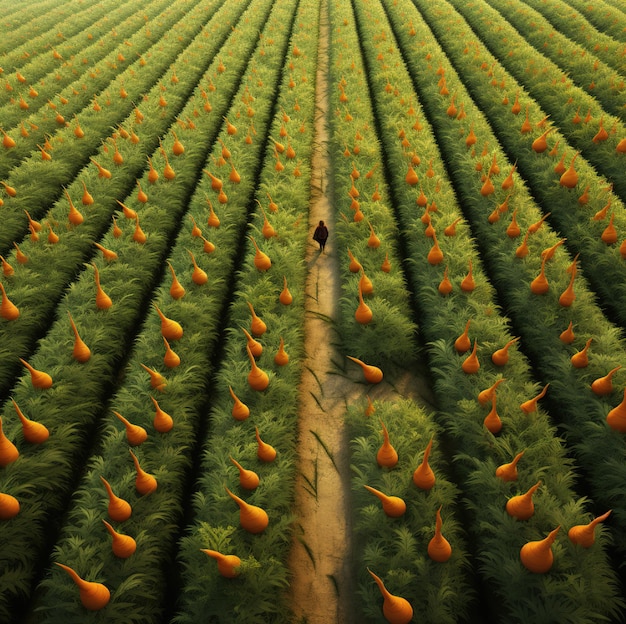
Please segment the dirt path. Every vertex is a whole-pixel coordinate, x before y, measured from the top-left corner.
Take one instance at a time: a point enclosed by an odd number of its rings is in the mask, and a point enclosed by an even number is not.
[[[323,0],[320,30],[316,100],[315,149],[312,161],[312,197],[309,220],[310,232],[321,219],[328,224],[331,235],[324,254],[319,253],[317,244],[311,240],[307,253],[308,275],[306,287],[305,338],[306,353],[305,370],[300,384],[299,437],[299,473],[297,478],[295,511],[298,516],[290,562],[292,577],[290,591],[296,624],[356,624],[358,611],[353,604],[355,596],[351,571],[350,490],[350,474],[348,444],[343,419],[348,404],[356,402],[366,403],[365,392],[369,392],[372,400],[390,398],[399,393],[423,404],[420,395],[430,396],[425,381],[410,375],[395,381],[393,389],[386,381],[366,391],[360,370],[353,366],[350,379],[338,373],[332,362],[341,362],[345,359],[336,346],[339,342],[332,321],[337,318],[340,293],[338,254],[333,240],[334,218],[329,199],[332,195],[328,141],[328,62],[329,29],[326,4]]]

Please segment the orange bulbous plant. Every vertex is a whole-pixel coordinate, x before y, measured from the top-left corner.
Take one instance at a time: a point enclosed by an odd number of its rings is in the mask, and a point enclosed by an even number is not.
[[[251,369],[248,375],[248,383],[251,388],[256,391],[263,391],[269,386],[269,376],[263,370],[258,367],[249,347],[246,344],[246,350],[249,358]]]
[[[121,534],[114,529],[110,523],[103,519],[102,521],[112,538],[112,550],[115,556],[122,559],[130,557],[136,550],[137,545],[135,539],[128,535]]]
[[[593,340],[593,336],[587,340],[587,341],[583,349],[572,355],[570,359],[572,364],[576,368],[583,368],[587,367],[589,363],[588,354],[589,349],[591,344]]]
[[[26,441],[32,444],[40,444],[46,441],[49,437],[49,430],[42,424],[26,418],[18,406],[16,402],[12,399],[13,406],[22,424],[22,430],[24,438]]]
[[[90,263],[94,269],[94,279],[96,287],[96,293],[95,302],[98,309],[104,310],[110,308],[112,305],[112,301],[110,297],[106,294],[101,285],[99,271],[97,267],[94,263]]]
[[[360,288],[363,295],[369,295],[373,294],[374,290],[373,285],[371,281],[367,276],[361,267],[361,277],[359,280],[358,287]]]
[[[517,465],[522,457],[523,457],[524,451],[520,451],[511,462],[503,464],[498,467],[495,472],[495,476],[506,482],[513,481],[517,480],[518,476]]]
[[[244,468],[234,459],[230,455],[229,460],[238,468],[239,472],[239,481],[242,488],[249,490],[253,490],[257,488],[260,482],[260,478],[256,472]]]
[[[71,327],[74,334],[74,343],[72,353],[72,357],[77,361],[81,363],[87,362],[91,356],[91,351],[89,348],[79,335],[78,330],[69,311],[68,310],[68,315]]]
[[[591,383],[591,388],[594,393],[599,396],[605,396],[612,393],[614,389],[613,386],[612,379],[616,372],[621,369],[622,365],[618,365],[610,371],[606,375],[595,380]]]
[[[234,494],[227,488],[225,488],[229,496],[238,504],[240,511],[240,526],[245,530],[253,534],[258,534],[264,531],[267,527],[269,523],[269,518],[267,513],[260,507],[248,503]]]
[[[507,363],[509,359],[509,355],[508,351],[511,346],[519,340],[519,337],[515,337],[507,342],[504,347],[495,351],[492,355],[492,362],[497,366],[503,366]]]
[[[491,399],[492,403],[491,410],[485,418],[483,423],[486,428],[494,435],[500,432],[502,428],[502,423],[500,418],[497,412],[496,405],[496,395],[494,391]]]
[[[559,339],[566,344],[571,344],[575,339],[575,335],[573,331],[573,321],[570,321],[567,328],[559,335]]]
[[[386,588],[381,579],[368,568],[368,571],[376,583],[383,597],[383,615],[389,624],[408,624],[413,618],[413,609],[411,605],[405,598],[391,594]]]
[[[136,472],[135,486],[138,492],[142,495],[146,495],[156,491],[158,484],[156,478],[142,469],[137,458],[130,448],[129,452],[132,458]]]
[[[430,490],[435,485],[436,479],[435,475],[428,461],[433,442],[433,436],[426,447],[422,461],[413,473],[412,478],[414,484],[419,488],[423,490]]]
[[[381,382],[383,378],[383,373],[381,369],[375,366],[366,364],[362,361],[354,357],[350,356],[346,356],[347,358],[361,366],[362,370],[365,380],[369,383],[375,384]]]
[[[48,374],[42,371],[40,371],[34,368],[27,362],[21,358],[19,358],[20,362],[25,366],[30,373],[33,387],[40,389],[49,389],[53,384],[52,377]]]
[[[531,281],[530,288],[531,292],[538,295],[545,294],[549,289],[549,283],[546,277],[545,272],[545,268],[546,258],[544,257],[541,264],[541,269],[539,275]]]
[[[286,305],[290,305],[293,301],[293,297],[287,286],[287,281],[286,276],[283,276],[283,288],[279,296],[279,300],[281,304]]]
[[[369,492],[373,494],[381,501],[382,509],[387,516],[393,518],[402,516],[406,511],[406,503],[402,498],[395,496],[390,496],[385,494],[381,491],[367,485],[363,485]]]
[[[427,260],[429,264],[434,265],[440,264],[443,261],[444,255],[440,247],[435,233],[433,231],[433,244],[429,251],[427,255]]]
[[[607,423],[612,429],[621,433],[626,433],[626,389],[625,387],[622,401],[614,408],[609,411],[606,418]]]
[[[569,188],[573,188],[577,185],[578,181],[578,174],[574,167],[574,162],[577,157],[579,153],[577,152],[573,157],[567,170],[563,172],[560,178],[560,185]]]
[[[471,342],[469,338],[469,330],[471,322],[470,318],[466,323],[465,328],[461,335],[455,340],[454,345],[455,350],[460,354],[467,352],[471,347]]]
[[[589,548],[595,543],[595,527],[606,519],[611,514],[611,509],[596,518],[587,524],[574,526],[569,530],[568,535],[570,541],[583,547],[584,548]]]
[[[398,454],[394,447],[391,445],[387,428],[381,419],[380,423],[382,427],[383,439],[383,443],[379,449],[376,458],[377,462],[380,467],[392,468],[398,463]]]
[[[255,249],[254,266],[260,271],[266,271],[270,269],[272,265],[271,260],[268,255],[261,251],[258,246],[255,240],[252,236],[248,236],[252,242]]]
[[[519,520],[528,520],[534,513],[533,495],[541,485],[541,481],[538,481],[535,485],[530,488],[526,493],[512,497],[506,502],[506,510],[509,515]]]
[[[263,347],[261,343],[253,338],[249,332],[245,328],[241,328],[247,340],[247,345],[250,349],[251,352],[256,359],[262,355]]]
[[[20,504],[18,500],[11,495],[0,492],[0,521],[8,520],[14,517],[19,513],[20,509]]]
[[[552,566],[554,557],[551,547],[555,540],[561,526],[559,526],[547,535],[548,536],[542,540],[527,542],[520,550],[520,559],[522,564],[531,572],[540,574],[548,572]]]
[[[439,507],[436,513],[436,519],[435,534],[428,544],[427,551],[430,558],[434,561],[442,563],[447,561],[452,556],[452,549],[450,544],[443,536],[441,532],[442,522],[440,513],[441,511],[441,507]]]
[[[12,302],[10,300],[7,295],[4,287],[2,283],[0,283],[0,292],[2,296],[0,307],[0,316],[6,320],[11,321],[16,320],[20,316],[20,312],[17,306]]]
[[[209,549],[199,549],[203,552],[217,561],[218,572],[225,578],[234,578],[238,576],[240,572],[239,569],[241,565],[241,559],[235,555],[225,555],[217,551]]]
[[[174,424],[173,418],[167,413],[161,409],[157,401],[154,397],[150,397],[154,405],[155,409],[155,415],[153,419],[153,425],[155,430],[160,433],[167,433],[173,428]]]
[[[171,263],[167,262],[172,277],[172,281],[171,286],[169,291],[172,298],[177,300],[181,298],[185,295],[186,291],[178,279],[172,266]]]
[[[165,353],[163,359],[164,364],[168,368],[174,368],[180,365],[181,360],[177,353],[173,351],[166,338],[162,336],[165,348]]]
[[[284,340],[281,335],[280,341],[279,348],[274,358],[274,361],[277,366],[284,366],[288,364],[289,360],[289,356],[285,350],[284,345]]]
[[[443,277],[438,286],[438,291],[442,296],[446,296],[451,293],[453,289],[453,285],[448,276],[448,265],[444,269]]]
[[[349,256],[350,261],[349,266],[349,271],[353,273],[357,273],[363,269],[362,265],[356,259],[348,247],[347,251]]]
[[[477,340],[475,340],[473,349],[469,356],[464,360],[461,366],[462,370],[467,374],[473,374],[477,373],[480,367],[480,363],[477,356]]]
[[[181,339],[183,335],[183,328],[179,323],[165,316],[155,303],[154,307],[161,320],[161,334],[169,341],[175,341]]]
[[[6,436],[3,431],[2,424],[2,420],[0,417],[0,467],[4,467],[17,460],[19,456],[19,452],[17,448]]]
[[[277,455],[277,452],[273,446],[265,442],[261,439],[258,427],[255,426],[255,436],[257,443],[257,456],[262,462],[269,463],[275,460]]]
[[[355,312],[355,320],[360,324],[364,325],[369,324],[372,320],[373,314],[369,306],[364,302],[362,288],[359,282],[358,288],[359,304]]]
[[[478,401],[481,405],[485,405],[491,401],[496,392],[497,387],[502,383],[507,380],[504,378],[500,378],[495,381],[491,386],[479,392],[477,397]]]
[[[123,522],[129,519],[132,514],[132,509],[129,503],[114,494],[108,481],[101,476],[100,478],[107,492],[109,503],[108,502],[107,513],[111,519],[116,522]]]
[[[70,576],[79,589],[79,596],[82,604],[87,610],[94,611],[100,610],[106,606],[110,599],[110,591],[104,584],[95,582],[86,581],[79,576],[72,568],[66,565],[56,562],[54,563],[66,571]]]
[[[166,379],[157,371],[141,363],[140,365],[148,374],[150,378],[150,386],[160,392],[164,391],[167,384]]]
[[[118,412],[113,410],[114,415],[122,422],[125,428],[127,441],[132,446],[138,446],[146,440],[148,436],[146,430],[142,427],[131,423]]]
[[[538,395],[533,398],[526,401],[521,404],[520,408],[524,413],[528,414],[532,413],[537,410],[538,401],[545,396],[546,393],[550,384],[548,382],[544,387]]]
[[[467,292],[472,292],[475,288],[475,281],[473,277],[473,271],[472,262],[470,258],[469,263],[469,269],[467,274],[460,283],[460,287],[462,291]]]
[[[261,318],[256,315],[253,305],[249,302],[247,302],[251,315],[251,322],[250,329],[253,336],[259,337],[264,334],[267,329],[266,325]]]
[[[193,266],[193,270],[191,278],[193,282],[197,285],[201,285],[205,284],[208,280],[208,276],[206,272],[198,266],[197,262],[194,255],[191,251],[187,250],[190,257],[192,261]]]

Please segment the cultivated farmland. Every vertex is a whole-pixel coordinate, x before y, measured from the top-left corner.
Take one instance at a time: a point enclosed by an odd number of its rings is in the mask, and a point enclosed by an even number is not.
[[[107,0],[0,0],[0,543],[0,623],[9,624],[393,623],[621,623],[626,613],[626,341],[626,3],[622,0],[440,0],[151,0],[139,6]],[[331,232],[325,250],[311,237],[321,220]]]

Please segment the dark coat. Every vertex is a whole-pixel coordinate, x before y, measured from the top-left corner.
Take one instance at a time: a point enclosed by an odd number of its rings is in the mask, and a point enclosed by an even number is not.
[[[328,236],[328,230],[326,226],[318,226],[315,231],[313,237],[314,240],[318,242],[323,242],[327,240]]]

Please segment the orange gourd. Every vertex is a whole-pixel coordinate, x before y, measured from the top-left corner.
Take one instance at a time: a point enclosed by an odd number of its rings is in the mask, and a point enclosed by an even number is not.
[[[249,302],[247,302],[251,315],[251,323],[250,327],[252,335],[258,337],[264,334],[267,329],[266,324],[256,314],[252,304]]]
[[[465,292],[472,292],[475,288],[476,285],[473,276],[473,268],[471,258],[469,261],[469,269],[467,275],[463,279],[460,284],[460,288]]]
[[[108,501],[107,513],[112,520],[116,522],[125,522],[132,514],[132,509],[129,503],[114,494],[109,483],[101,476],[100,478],[107,492],[109,503]]]
[[[290,305],[293,301],[293,297],[288,288],[286,276],[283,276],[283,288],[279,296],[279,302],[284,305]]]
[[[570,541],[585,548],[589,548],[595,543],[595,527],[606,519],[611,514],[611,509],[603,514],[597,517],[587,524],[573,526],[568,532],[568,536]]]
[[[408,624],[413,618],[413,609],[411,605],[405,598],[391,594],[386,588],[381,579],[368,568],[368,571],[375,581],[383,597],[383,615],[389,624]]]
[[[461,335],[457,338],[454,343],[454,347],[458,354],[462,354],[468,351],[471,347],[471,341],[469,337],[469,330],[471,322],[470,318],[466,323],[465,328]]]
[[[140,365],[148,374],[150,378],[150,386],[160,392],[163,392],[167,384],[166,379],[158,372],[141,363]]]
[[[591,387],[592,391],[598,396],[605,396],[612,393],[614,389],[613,386],[612,379],[615,373],[620,370],[622,366],[618,365],[610,371],[604,376],[597,379],[592,382]]]
[[[110,262],[118,259],[118,254],[111,250],[106,248],[100,244],[94,241],[94,244],[102,253],[103,258],[108,262]]]
[[[94,279],[96,287],[96,293],[95,302],[98,309],[104,310],[110,308],[112,305],[112,301],[101,286],[99,270],[95,264],[91,262],[91,265],[94,269]]]
[[[229,496],[238,504],[240,511],[240,526],[245,530],[253,534],[258,534],[264,531],[267,527],[269,523],[269,518],[267,513],[260,507],[248,503],[234,494],[227,488],[225,488]]]
[[[263,349],[263,347],[261,343],[257,341],[252,337],[248,331],[243,328],[242,329],[247,339],[247,345],[255,358],[257,358],[261,356]]]
[[[398,454],[394,447],[391,445],[387,428],[381,420],[379,420],[382,427],[383,439],[383,443],[379,449],[376,458],[377,462],[380,467],[392,468],[398,463]]]
[[[554,556],[551,547],[555,540],[561,526],[559,526],[547,535],[548,536],[542,540],[528,542],[520,549],[520,559],[522,563],[530,572],[537,573],[545,573],[549,571],[553,564]]]
[[[178,279],[172,266],[170,262],[167,262],[172,277],[172,281],[171,286],[169,291],[172,298],[175,299],[179,299],[183,297],[186,293],[185,289],[182,285]]]
[[[230,385],[229,387],[229,391],[232,398],[234,402],[231,413],[234,419],[240,421],[247,419],[250,414],[250,410],[235,394]]]
[[[559,304],[563,307],[570,307],[575,300],[576,296],[573,288],[574,282],[576,275],[575,271],[572,271],[568,285],[561,295],[559,297]]]
[[[19,456],[19,452],[17,448],[6,436],[3,431],[2,424],[2,420],[0,417],[0,467],[4,467],[17,460]]]
[[[33,421],[25,417],[15,401],[12,399],[13,406],[22,424],[22,430],[24,439],[31,444],[40,444],[46,441],[49,437],[49,431],[43,424]]]
[[[440,247],[435,233],[433,231],[433,244],[427,255],[427,259],[428,263],[432,265],[436,265],[441,263],[444,257],[444,255]]]
[[[515,337],[507,342],[504,347],[495,351],[492,355],[492,362],[497,366],[503,366],[507,364],[509,359],[509,355],[508,351],[511,346],[519,340],[519,337]]]
[[[163,359],[165,366],[169,368],[174,368],[180,365],[181,360],[177,353],[173,351],[165,337],[163,337],[164,344],[165,348],[165,353]]]
[[[135,220],[135,226],[132,238],[134,241],[140,244],[144,244],[147,239],[145,232],[141,228],[138,215],[136,215]]]
[[[506,510],[509,515],[519,520],[528,520],[534,513],[533,495],[541,485],[541,481],[539,481],[527,491],[523,494],[515,496],[509,499],[506,504]]]
[[[353,273],[357,273],[362,270],[362,266],[356,259],[351,252],[349,248],[347,250],[349,257],[350,261],[349,266],[349,271]]]
[[[511,221],[509,225],[506,230],[506,233],[509,238],[516,238],[521,234],[521,229],[518,224],[516,218],[517,213],[517,209],[514,209],[511,217]],[[527,237],[526,235],[525,241],[527,241]]]
[[[384,513],[389,517],[395,518],[403,515],[406,511],[406,503],[402,498],[395,496],[389,496],[378,490],[367,485],[363,486],[380,500]]]
[[[354,357],[350,356],[346,356],[347,358],[356,363],[361,367],[364,377],[367,382],[372,384],[376,384],[381,382],[383,378],[383,373],[381,369],[375,366],[366,364],[362,361]]]
[[[544,387],[539,394],[535,396],[535,397],[524,402],[520,405],[520,409],[527,414],[533,413],[537,409],[538,401],[545,396],[546,393],[550,384],[548,382]]]
[[[446,296],[452,292],[453,286],[448,276],[448,266],[446,265],[442,279],[438,285],[438,291],[442,296]]]
[[[477,397],[478,401],[481,405],[485,405],[491,401],[496,392],[498,386],[506,380],[504,378],[500,378],[495,381],[491,386],[480,392]]]
[[[593,341],[593,336],[587,340],[587,341],[583,349],[570,357],[572,365],[576,368],[583,368],[587,367],[589,362],[588,357],[588,351],[592,341]]]
[[[225,555],[217,551],[209,549],[199,549],[203,552],[217,561],[218,572],[225,578],[236,578],[240,573],[241,559],[235,555]]]
[[[575,335],[573,331],[573,321],[570,321],[567,328],[559,335],[561,341],[566,344],[571,344],[575,339]]]
[[[261,439],[258,427],[255,426],[255,435],[257,443],[257,456],[262,462],[269,463],[275,460],[277,455],[277,452],[273,446],[265,442]]]
[[[373,294],[374,290],[373,285],[371,281],[367,276],[361,267],[361,277],[359,281],[358,286],[360,288],[363,295],[369,295]]]
[[[375,233],[371,224],[371,223],[368,222],[369,227],[370,231],[370,235],[367,242],[367,246],[370,248],[375,249],[380,247],[380,239]]]
[[[284,366],[288,364],[289,360],[289,356],[285,350],[284,345],[284,340],[282,336],[280,338],[279,348],[276,354],[275,353],[274,361],[277,366]]]
[[[249,358],[251,369],[248,375],[248,383],[253,390],[258,391],[263,391],[269,386],[269,376],[263,370],[258,367],[249,347],[246,344],[246,349]]]
[[[102,178],[109,179],[112,177],[111,172],[102,166],[98,163],[92,158],[90,158],[90,160],[96,167],[98,171],[98,177]]]
[[[154,397],[150,397],[152,401],[155,408],[155,415],[153,419],[153,426],[156,431],[160,433],[167,433],[173,428],[174,424],[173,418],[167,413],[162,409],[157,401]]]
[[[20,312],[17,306],[9,299],[4,287],[2,283],[0,283],[0,291],[2,298],[0,305],[0,316],[6,320],[11,321],[16,320],[20,316]]]
[[[617,231],[613,223],[614,221],[614,213],[611,213],[608,225],[606,226],[601,235],[601,239],[605,244],[610,245],[614,244],[618,241],[618,236]]]
[[[64,190],[65,194],[69,203],[69,210],[68,219],[71,224],[75,226],[80,225],[84,220],[83,216],[73,203],[71,198],[67,190]]]
[[[539,275],[531,281],[530,289],[533,294],[540,295],[547,293],[549,289],[549,283],[545,274],[545,266],[546,260],[544,256],[541,265],[541,269]]]
[[[370,323],[373,317],[373,314],[369,306],[364,302],[362,288],[359,282],[358,289],[359,304],[355,312],[355,319],[359,324],[366,325]]]
[[[452,556],[452,549],[450,544],[441,533],[442,521],[440,511],[441,513],[441,507],[439,507],[436,513],[436,519],[435,534],[428,544],[427,551],[430,558],[434,561],[441,563],[446,562]]]
[[[0,255],[0,261],[2,265],[3,273],[6,277],[11,277],[14,273],[14,268],[8,263],[4,257]],[[0,282],[0,288],[4,289],[3,288]]]
[[[192,262],[194,268],[193,269],[191,278],[193,282],[197,285],[201,285],[205,284],[208,280],[208,276],[206,272],[198,266],[197,262],[194,255],[191,251],[187,250]]]
[[[514,179],[513,175],[516,170],[516,163],[514,163],[509,173],[506,178],[502,181],[501,186],[502,190],[507,190],[511,189],[514,185]],[[500,212],[504,212],[501,209]]]
[[[272,264],[269,256],[260,250],[255,240],[251,235],[249,237],[253,244],[255,249],[254,266],[260,271],[266,271],[270,269]]]
[[[430,490],[435,485],[436,479],[435,475],[428,461],[433,442],[433,436],[426,447],[422,461],[413,473],[412,478],[414,484],[419,488],[423,490]]]
[[[495,192],[495,188],[491,180],[490,175],[487,175],[483,184],[481,188],[480,193],[483,197],[489,196]]]
[[[114,415],[124,424],[126,432],[126,436],[128,443],[132,446],[138,446],[146,440],[148,436],[146,430],[142,427],[131,423],[118,412],[113,410]]]
[[[613,430],[623,433],[626,433],[626,390],[625,388],[622,402],[608,412],[606,419],[607,423]]]
[[[165,316],[155,303],[154,307],[161,320],[161,334],[169,341],[175,341],[181,339],[183,335],[183,328],[178,322]]]
[[[542,153],[548,149],[547,140],[547,135],[555,129],[553,128],[549,128],[542,133],[539,137],[534,140],[531,147],[537,153]]]
[[[405,179],[406,183],[414,187],[417,183],[418,185],[419,180],[418,176],[414,169],[412,164],[409,164],[407,172]]]
[[[461,222],[462,218],[463,217],[457,217],[454,221],[444,228],[444,235],[449,237],[457,235],[456,234],[456,229],[457,225]]]
[[[484,426],[494,435],[500,432],[502,428],[502,423],[496,409],[496,393],[494,392],[491,399],[492,403],[492,406],[490,411],[485,418],[483,422]]]
[[[524,454],[524,451],[520,451],[511,462],[503,464],[498,467],[495,472],[496,477],[506,482],[516,481],[518,477],[517,465]]]
[[[87,362],[91,356],[91,352],[89,348],[79,335],[77,328],[69,311],[68,310],[68,315],[71,327],[74,334],[74,343],[72,353],[72,357],[77,361],[81,363]]]
[[[65,570],[70,576],[79,589],[79,596],[82,604],[88,611],[97,611],[105,607],[108,603],[110,599],[110,591],[104,584],[95,582],[85,581],[70,567],[61,563],[55,562],[55,564]]]
[[[137,196],[137,200],[141,203],[147,203],[148,201],[148,197],[146,193],[144,192],[142,188],[139,180],[137,180],[138,192]]]
[[[0,521],[8,520],[14,517],[19,513],[20,509],[20,504],[18,500],[11,495],[0,492]]]
[[[577,152],[572,159],[568,168],[561,176],[559,182],[561,186],[565,186],[567,188],[573,188],[577,185],[578,181],[578,175],[574,167],[574,162],[580,152]]]
[[[480,363],[477,356],[477,340],[475,340],[473,349],[469,356],[464,360],[461,366],[463,371],[467,374],[473,374],[477,373],[480,367]]]
[[[110,523],[103,519],[102,521],[112,538],[112,550],[115,556],[122,559],[125,559],[131,556],[136,551],[137,545],[135,539],[128,535],[121,534],[114,529]]]
[[[129,452],[132,458],[136,471],[135,486],[137,491],[142,495],[147,495],[153,492],[158,488],[158,484],[156,478],[142,469],[138,460],[134,453],[129,448]]]
[[[30,373],[33,387],[40,389],[49,389],[53,385],[53,381],[50,375],[42,371],[35,369],[27,362],[21,358],[19,358],[20,362],[25,366]]]
[[[239,472],[239,480],[241,487],[247,490],[253,490],[257,488],[260,482],[260,478],[256,472],[243,468],[231,455],[229,458],[231,462],[238,468]]]

